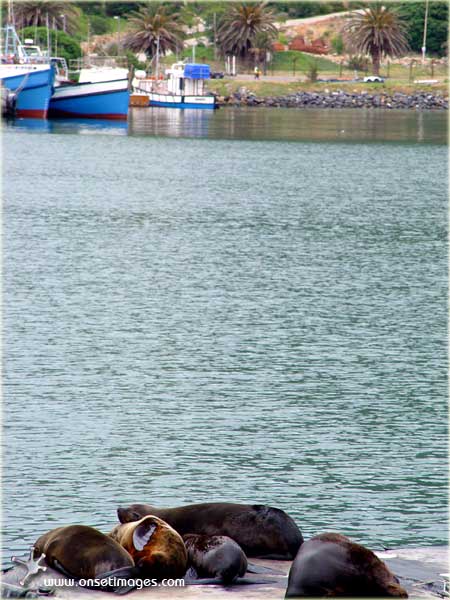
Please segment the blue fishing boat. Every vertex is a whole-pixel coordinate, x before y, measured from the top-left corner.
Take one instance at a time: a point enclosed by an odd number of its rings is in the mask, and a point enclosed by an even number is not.
[[[78,70],[78,82],[74,83],[69,80],[63,81],[57,81],[50,101],[49,116],[54,117],[88,118],[101,119],[126,120],[128,115],[129,97],[128,68],[123,68],[105,65],[101,66],[90,66]]]
[[[7,25],[2,31],[3,39],[0,69],[0,79],[2,87],[8,90],[12,103],[15,108],[15,113],[18,117],[47,118],[50,100],[52,94],[55,77],[55,70],[50,61],[42,62],[28,56],[21,43],[13,26]]]

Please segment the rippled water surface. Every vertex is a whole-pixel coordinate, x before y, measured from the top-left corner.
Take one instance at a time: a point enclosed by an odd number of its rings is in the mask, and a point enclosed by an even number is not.
[[[18,122],[4,130],[3,289],[4,313],[4,545],[7,554],[26,550],[39,534],[58,525],[79,522],[107,529],[114,524],[116,506],[141,500],[164,506],[219,500],[268,503],[289,511],[306,535],[334,529],[372,546],[423,546],[447,543],[447,392],[446,381],[447,215],[447,178],[446,115],[409,113],[407,129],[382,112],[375,117],[382,128],[367,128],[367,117],[353,115],[343,128],[339,110],[307,133],[303,111],[290,111],[291,129],[279,130],[279,111],[250,112],[253,124],[247,136],[241,111],[195,117],[214,125],[214,135],[170,124],[184,114],[159,113],[152,126],[149,113],[137,113],[126,126],[62,122],[38,124]],[[230,133],[230,118],[244,124]]]

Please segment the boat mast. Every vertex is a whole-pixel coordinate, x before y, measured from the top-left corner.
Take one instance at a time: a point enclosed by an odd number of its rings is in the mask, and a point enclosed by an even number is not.
[[[16,40],[13,34],[14,24],[14,13],[13,9],[12,0],[8,0],[8,12],[6,25],[4,31],[4,42],[3,53],[6,57],[9,53],[11,43],[12,45],[12,54],[15,55],[16,53]],[[3,27],[2,29],[2,38],[3,36]],[[3,41],[2,44],[3,47]]]
[[[15,29],[13,5],[12,0],[8,0],[8,11],[7,22],[4,28],[1,27],[0,48],[4,56],[8,57],[11,55],[27,63],[27,55],[23,48],[19,38]]]
[[[8,15],[7,24],[10,25],[14,25],[14,14],[12,0],[8,0]]]
[[[156,58],[156,62],[155,77],[156,81],[158,81],[159,75],[159,53],[160,43],[160,39],[159,32],[157,38]]]

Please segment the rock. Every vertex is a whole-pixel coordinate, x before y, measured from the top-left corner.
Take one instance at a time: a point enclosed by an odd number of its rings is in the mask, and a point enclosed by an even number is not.
[[[281,107],[299,108],[306,107],[333,108],[386,108],[390,110],[397,109],[436,110],[448,110],[448,98],[444,97],[440,91],[435,94],[427,92],[421,92],[409,95],[401,92],[396,92],[389,94],[384,91],[378,93],[370,94],[364,90],[359,92],[355,90],[351,93],[340,90],[331,92],[327,89],[320,93],[300,91],[277,97],[259,97],[245,87],[241,87],[235,92],[227,96],[217,96],[217,100],[220,105]]]

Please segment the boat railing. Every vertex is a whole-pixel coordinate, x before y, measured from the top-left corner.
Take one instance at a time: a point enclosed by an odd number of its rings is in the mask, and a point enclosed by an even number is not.
[[[106,67],[115,68],[117,67],[128,68],[128,60],[126,56],[116,56],[118,57],[104,56],[91,55],[76,59],[71,59],[69,62],[69,67],[71,71],[78,71],[84,68],[97,67]]]
[[[56,73],[57,77],[63,80],[69,79],[69,70],[66,59],[63,57],[51,57],[51,62],[56,69]]]
[[[167,81],[162,79],[156,79],[153,77],[149,77],[151,78],[139,79],[137,85],[135,86],[139,91],[147,93],[161,93],[175,95],[168,91],[167,85]]]

